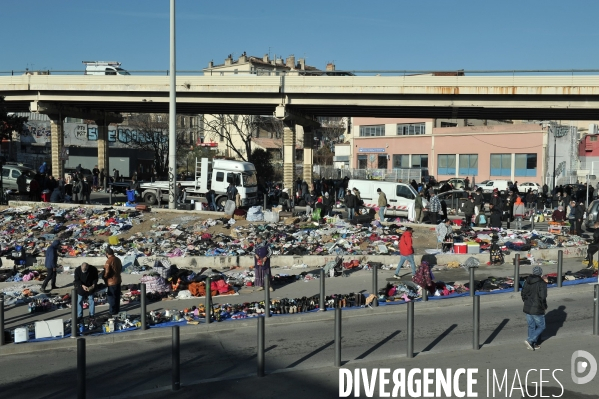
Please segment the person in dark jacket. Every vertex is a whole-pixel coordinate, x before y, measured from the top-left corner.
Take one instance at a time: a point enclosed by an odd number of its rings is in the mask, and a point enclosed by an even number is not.
[[[352,220],[354,219],[355,211],[357,207],[357,201],[356,197],[352,192],[351,190],[347,190],[344,201],[348,214],[348,220]]]
[[[462,209],[463,213],[464,212],[466,223],[470,227],[472,223],[472,218],[475,212],[474,198],[470,196],[469,196],[467,201],[463,204]]]
[[[496,228],[500,229],[502,226],[502,212],[500,208],[496,208],[492,203],[490,206],[491,210],[491,213],[489,217],[489,227],[494,228]]]
[[[545,328],[545,312],[547,308],[547,282],[541,277],[543,273],[541,267],[535,266],[531,275],[527,277],[523,290],[521,292],[521,296],[524,303],[523,311],[526,315],[528,326],[528,336],[525,342],[526,347],[531,350],[535,350],[540,349],[540,336]]]
[[[77,309],[77,316],[79,319],[83,317],[83,302],[87,300],[89,307],[89,316],[94,318],[95,310],[95,306],[93,294],[97,286],[99,275],[96,267],[83,262],[80,266],[75,269],[74,276],[74,286],[77,291],[78,296]]]
[[[63,203],[64,201],[64,197],[59,187],[56,187],[52,192],[50,198],[50,202],[53,203]]]
[[[56,282],[57,269],[58,253],[58,249],[60,245],[60,240],[54,240],[51,244],[46,250],[45,255],[45,266],[47,270],[47,275],[43,283],[41,288],[42,292],[50,292],[46,288],[48,283],[51,281],[51,289],[57,289]]]
[[[594,254],[598,252],[599,250],[599,222],[595,222],[594,225],[593,240],[589,245],[587,251],[587,255],[586,259],[589,263],[588,268],[590,269],[594,268],[593,264],[593,260]]]

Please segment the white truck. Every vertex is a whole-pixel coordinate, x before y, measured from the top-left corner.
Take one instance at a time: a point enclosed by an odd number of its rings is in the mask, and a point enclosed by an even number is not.
[[[116,61],[82,61],[82,63],[86,65],[85,75],[130,75],[130,73],[125,70],[121,68],[121,63]]]
[[[208,191],[212,188],[215,192],[215,199],[216,205],[223,208],[227,199],[226,192],[229,182],[233,182],[237,188],[241,198],[241,206],[254,206],[259,202],[257,195],[257,176],[255,167],[252,163],[232,160],[216,159],[210,161],[207,157],[196,161],[195,176],[193,181],[177,181],[186,192],[186,199],[204,200]],[[140,189],[145,202],[152,205],[157,203],[159,194],[161,199],[168,202],[169,181],[164,181],[140,183]]]

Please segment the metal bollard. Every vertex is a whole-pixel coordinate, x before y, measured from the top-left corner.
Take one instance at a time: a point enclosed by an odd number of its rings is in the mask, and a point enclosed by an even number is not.
[[[407,303],[407,335],[408,333],[407,342],[407,358],[414,358],[414,302],[412,301]]]
[[[563,281],[563,269],[562,271],[563,265],[563,250],[559,250],[558,253],[557,275],[557,285],[558,287],[562,287]]]
[[[337,307],[335,310],[335,367],[341,367],[341,338],[342,332],[341,334],[342,324],[342,309]]]
[[[319,311],[326,311],[325,298],[325,276],[324,269],[320,268],[320,290],[319,307]]]
[[[147,318],[146,301],[146,284],[142,282],[140,289],[141,314],[141,329],[146,331],[147,327],[147,323],[146,316]]]
[[[257,319],[258,326],[257,339],[257,377],[264,377],[265,373],[265,321],[264,317],[259,316]]]
[[[1,346],[5,345],[5,341],[4,322],[4,299],[0,297],[0,346]]]
[[[475,269],[474,267],[470,267],[469,269],[470,279],[469,286],[470,296],[473,297],[475,296],[475,291],[476,291],[475,287],[474,270]]]
[[[264,311],[265,317],[271,317],[270,310],[270,275],[267,270],[264,276],[264,281],[265,303],[265,307]]]
[[[206,287],[205,304],[205,308],[206,318],[205,319],[207,324],[211,323],[212,306],[210,285],[211,287],[211,281],[210,277],[206,277]]]
[[[428,301],[428,289],[424,288],[422,288],[422,301]]]
[[[480,336],[480,296],[474,296],[473,299],[473,350],[480,350],[479,340]]]
[[[599,335],[599,284],[596,284],[594,288],[594,307],[593,326],[593,335]]]
[[[76,338],[78,334],[77,311],[77,301],[78,303],[77,293],[76,289],[72,289],[71,292],[71,316],[72,320],[71,325],[71,338]]]
[[[516,254],[515,257],[514,276],[514,292],[519,292],[519,280],[520,260],[520,254]]]
[[[373,265],[372,268],[372,294],[374,294],[376,298],[372,301],[372,306],[377,308],[378,304],[378,265]]]
[[[84,338],[79,338],[77,341],[77,399],[86,399],[86,347]]]
[[[180,389],[180,337],[179,326],[173,326],[172,329],[172,390],[176,391]]]

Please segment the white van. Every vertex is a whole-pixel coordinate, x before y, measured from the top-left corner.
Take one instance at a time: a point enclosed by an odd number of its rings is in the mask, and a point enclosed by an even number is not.
[[[125,70],[121,68],[121,63],[114,61],[82,61],[86,66],[84,75],[130,75],[130,73]]]
[[[509,186],[511,182],[507,180],[488,180],[485,185],[482,185],[478,187],[482,187],[484,192],[490,192],[494,190],[496,188],[500,191],[509,191]]]
[[[417,193],[411,185],[402,183],[389,182],[373,180],[357,180],[351,179],[348,184],[349,189],[355,188],[359,190],[361,198],[364,202],[364,206],[369,207],[377,207],[379,195],[376,189],[380,188],[385,194],[389,205],[386,212],[388,214],[407,216],[409,205],[414,203]]]

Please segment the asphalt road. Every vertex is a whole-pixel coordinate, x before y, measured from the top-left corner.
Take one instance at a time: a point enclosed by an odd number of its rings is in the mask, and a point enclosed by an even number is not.
[[[323,398],[338,397],[338,371],[332,365],[334,357],[332,312],[310,315],[302,320],[275,318],[266,320],[266,378],[256,379],[256,325],[251,321],[243,324],[221,323],[219,332],[186,331],[181,338],[181,371],[182,393],[171,393],[171,344],[168,338],[148,339],[87,346],[88,398],[127,397],[162,398],[166,397],[247,398]],[[593,300],[592,285],[549,290],[548,325],[541,350],[533,352],[525,350],[526,325],[519,294],[488,295],[481,297],[480,351],[472,350],[472,299],[468,298],[415,304],[415,359],[406,358],[406,305],[401,305],[375,309],[362,309],[344,312],[342,358],[344,368],[364,368],[371,370],[375,367],[405,368],[416,367],[438,367],[443,368],[476,367],[481,384],[477,389],[484,398],[486,386],[482,385],[487,368],[507,370],[511,377],[517,368],[522,373],[529,369],[560,368],[559,381],[567,393],[566,398],[597,398],[598,378],[586,385],[575,385],[570,378],[570,357],[575,350],[584,349],[599,359],[598,338],[591,336]],[[72,348],[25,354],[0,356],[0,388],[4,398],[60,398],[75,397],[76,353]],[[560,385],[552,379],[545,383],[546,392],[559,393]],[[525,382],[522,376],[522,384],[532,386],[531,377]]]

